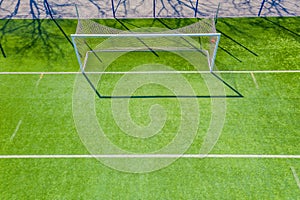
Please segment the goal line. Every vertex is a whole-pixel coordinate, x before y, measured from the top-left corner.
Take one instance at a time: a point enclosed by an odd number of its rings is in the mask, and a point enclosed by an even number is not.
[[[186,74],[203,74],[212,73],[209,71],[114,71],[116,72],[110,71],[106,71],[102,72],[84,72],[87,74],[181,74],[179,73]],[[239,74],[258,73],[266,74],[271,73],[300,73],[300,70],[259,70],[255,71],[215,71],[215,73],[228,74],[232,73],[233,74]],[[77,72],[0,72],[0,75],[33,75],[37,74],[54,75],[68,75],[77,74],[81,74],[83,73],[79,71]]]
[[[0,155],[0,159],[55,159],[62,158],[66,159],[83,158],[134,158],[199,158],[197,159],[204,158],[243,158],[250,159],[248,158],[257,159],[262,159],[260,158],[267,159],[300,159],[300,155],[281,155],[259,154],[207,154],[209,155],[201,154],[185,154],[181,155],[177,154],[123,154],[101,155],[88,155],[90,154],[82,155],[70,155],[67,154],[63,155]]]

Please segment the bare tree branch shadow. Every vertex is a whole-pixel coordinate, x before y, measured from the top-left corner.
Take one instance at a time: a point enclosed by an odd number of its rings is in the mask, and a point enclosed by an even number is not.
[[[4,24],[3,25],[0,29],[0,34],[1,32],[0,39],[0,49],[2,54],[5,59],[7,56],[4,50],[4,48],[2,44],[4,39],[4,37],[6,33],[6,28],[9,24],[12,18],[17,15],[19,9],[20,3],[21,1],[19,0],[15,2],[15,5],[13,10],[11,11],[4,9],[1,6],[3,4],[4,0],[1,0],[0,2],[0,12],[4,12],[9,13],[2,19],[4,20]]]
[[[72,42],[65,32],[59,24],[54,18],[52,14],[51,8],[50,7],[47,1],[48,0],[44,0],[44,5],[46,8],[46,10],[49,14],[52,20],[62,33],[66,39],[71,45],[73,48],[73,44]]]
[[[291,16],[295,16],[298,15],[294,12],[300,9],[300,6],[299,1],[297,5],[297,1],[293,3],[293,2],[286,1],[282,0],[265,0],[267,1],[263,1],[262,6],[259,11],[258,16],[260,16],[262,11],[264,12],[264,16],[283,16],[287,15]],[[295,9],[295,11],[291,10],[294,9]]]
[[[57,60],[57,57],[61,57],[65,56],[65,49],[62,49],[57,43],[57,38],[60,35],[56,32],[51,31],[50,27],[52,22],[47,19],[42,19],[41,15],[45,13],[47,9],[45,6],[45,1],[41,2],[37,0],[30,0],[29,5],[29,12],[31,16],[31,19],[15,20],[11,20],[17,15],[19,8],[20,4],[20,0],[18,0],[10,14],[5,17],[3,25],[0,29],[0,42],[2,45],[2,55],[4,51],[3,46],[6,42],[6,37],[10,38],[10,35],[15,35],[22,36],[22,40],[17,44],[19,45],[10,48],[15,49],[14,54],[19,55],[26,55],[29,51],[40,58],[43,58],[50,63],[55,60]],[[13,56],[11,53],[4,56]]]

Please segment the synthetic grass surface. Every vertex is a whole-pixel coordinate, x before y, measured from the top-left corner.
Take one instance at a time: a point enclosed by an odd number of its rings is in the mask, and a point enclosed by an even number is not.
[[[298,17],[292,18],[231,18],[219,19],[217,25],[217,30],[222,33],[220,47],[218,51],[216,65],[219,70],[260,70],[299,69],[299,42],[300,38],[299,33],[300,21]],[[6,60],[0,55],[0,71],[71,71],[78,70],[78,64],[72,47],[63,34],[51,20],[0,20],[0,40],[6,55]],[[144,27],[150,27],[154,26],[174,29],[195,22],[195,19],[184,19],[136,20],[133,19],[129,20],[121,20],[122,24],[114,20],[97,20],[102,24],[117,28],[124,29],[124,24],[127,28]],[[75,32],[77,20],[57,20],[67,36]]]
[[[5,199],[123,199],[298,199],[300,192],[290,167],[300,174],[300,159],[239,159],[221,158],[189,159],[181,158],[168,167],[158,171],[145,174],[134,174],[119,172],[105,166],[95,159],[0,159],[0,198]],[[76,75],[45,75],[41,78],[39,74],[34,75],[0,75],[0,155],[61,154],[88,154],[77,133],[72,114],[72,94]],[[300,155],[299,145],[300,141],[299,126],[300,109],[299,105],[300,73],[270,73],[264,74],[254,73],[255,81],[250,73],[240,74],[221,74],[222,79],[243,94],[243,98],[226,98],[226,119],[221,136],[211,153],[218,154],[281,154]],[[299,53],[299,18],[243,18],[239,19],[218,19],[217,29],[223,33],[216,63],[219,70],[298,70],[300,65]],[[28,20],[12,20],[5,26],[6,21],[1,20],[1,42],[7,57],[0,56],[0,71],[78,71],[78,66],[73,49],[51,20],[32,21]],[[158,148],[165,144],[173,135],[164,136],[163,132],[155,138],[150,138],[147,144],[141,140],[138,146],[132,145],[135,141],[122,134],[111,117],[110,99],[97,101],[96,109],[99,122],[108,133],[113,133],[109,137],[117,144],[125,148],[138,151]],[[149,109],[152,103],[159,103],[165,107],[170,117],[165,130],[169,131],[178,128],[178,104],[176,100],[164,99],[153,100],[135,99],[130,101],[130,107],[132,118],[141,125],[149,123]],[[187,153],[198,153],[211,116],[209,108],[210,99],[198,99],[201,119],[197,136]],[[123,22],[130,28],[137,26],[164,26],[161,22],[149,20],[127,20]],[[112,89],[110,83],[116,82],[120,75],[106,75],[104,84],[98,87],[109,94]],[[76,20],[57,20],[68,35],[75,32]],[[201,78],[197,79],[192,76],[185,75],[189,81],[205,95],[206,91]],[[193,20],[163,20],[164,23],[173,28],[192,23]],[[145,92],[156,94],[168,93],[164,88],[154,86],[150,88],[142,88],[137,94]],[[112,20],[100,22],[121,28],[118,22]],[[128,58],[127,63],[136,63],[136,58]],[[226,87],[226,94],[232,94],[231,90]],[[17,125],[21,122],[19,128],[13,138]],[[119,65],[115,63],[114,68],[118,69]]]

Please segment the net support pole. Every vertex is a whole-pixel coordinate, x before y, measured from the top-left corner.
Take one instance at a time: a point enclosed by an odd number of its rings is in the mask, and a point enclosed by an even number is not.
[[[216,25],[218,21],[218,17],[221,3],[219,3],[217,9],[215,16],[215,25]]]
[[[74,4],[77,18],[79,24],[80,20],[79,21],[80,18],[78,9],[77,4]]]
[[[195,10],[194,17],[196,18],[197,17],[198,9],[199,0],[196,0]]]
[[[153,0],[153,18],[156,18],[156,0]]]

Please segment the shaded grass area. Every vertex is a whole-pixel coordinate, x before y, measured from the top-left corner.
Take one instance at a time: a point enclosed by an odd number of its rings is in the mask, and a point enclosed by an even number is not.
[[[73,48],[56,26],[54,22],[48,19],[40,20],[0,20],[0,41],[7,57],[0,56],[0,71],[73,71],[78,69],[76,59]],[[69,35],[75,31],[76,25],[76,20],[58,20],[65,32]]]

